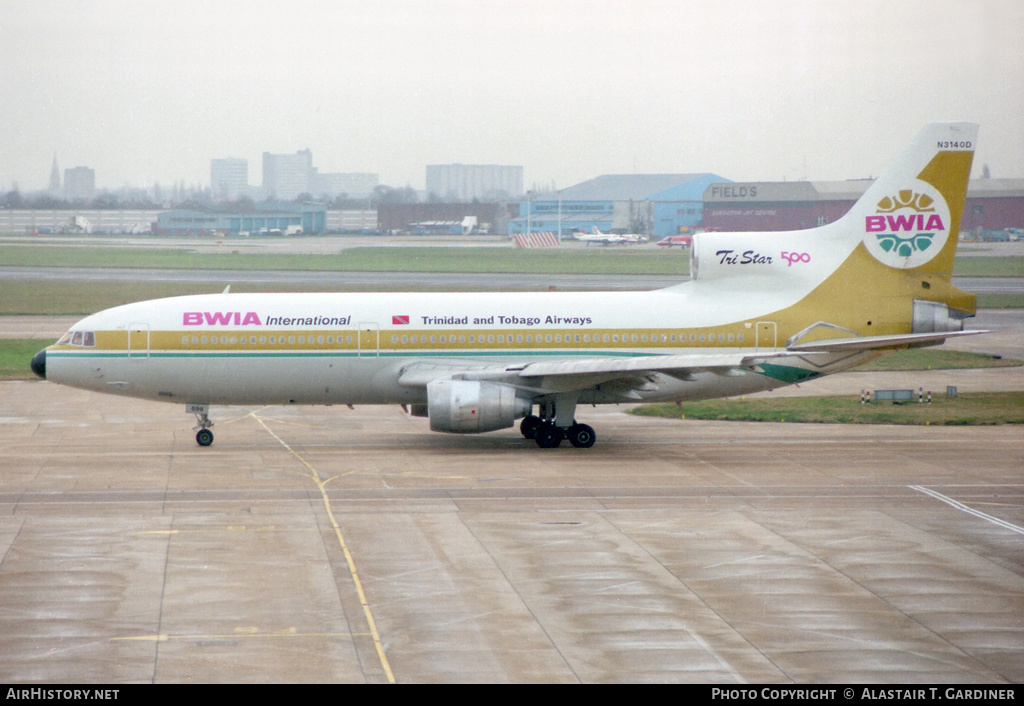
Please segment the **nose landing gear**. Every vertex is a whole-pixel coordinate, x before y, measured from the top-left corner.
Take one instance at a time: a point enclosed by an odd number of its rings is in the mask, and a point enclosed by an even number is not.
[[[187,404],[186,408],[188,412],[195,414],[197,421],[197,425],[192,429],[196,432],[196,441],[198,445],[203,447],[210,446],[213,442],[214,436],[210,428],[215,424],[208,418],[209,405],[199,404]]]

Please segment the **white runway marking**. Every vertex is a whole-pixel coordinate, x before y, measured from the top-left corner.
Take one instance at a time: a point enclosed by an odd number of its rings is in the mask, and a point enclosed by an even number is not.
[[[927,494],[957,509],[995,524],[1016,533],[1024,535],[1024,528],[974,509],[935,491],[920,486],[912,485],[911,489]]]

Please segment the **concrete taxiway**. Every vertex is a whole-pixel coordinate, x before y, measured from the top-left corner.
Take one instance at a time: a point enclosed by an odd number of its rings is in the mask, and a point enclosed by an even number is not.
[[[424,422],[392,408],[215,408],[216,444],[199,449],[182,407],[104,396],[35,381],[0,383],[0,682],[716,682],[1021,682],[1024,678],[1024,455],[1019,427],[958,428],[715,423],[633,417],[616,407],[580,410],[580,417],[598,430],[594,448],[541,450],[511,430],[473,437],[432,434]]]

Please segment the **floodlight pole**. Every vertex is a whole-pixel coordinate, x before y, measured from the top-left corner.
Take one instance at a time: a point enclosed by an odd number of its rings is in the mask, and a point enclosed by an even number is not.
[[[562,192],[560,189],[558,192],[558,234],[557,239],[560,244],[562,241]]]

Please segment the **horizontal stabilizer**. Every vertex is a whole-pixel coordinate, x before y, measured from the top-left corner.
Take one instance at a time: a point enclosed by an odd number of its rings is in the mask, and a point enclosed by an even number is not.
[[[828,339],[790,345],[787,350],[792,353],[879,350],[936,345],[941,344],[948,338],[989,333],[984,330],[959,331],[862,337],[852,337],[836,339]]]

